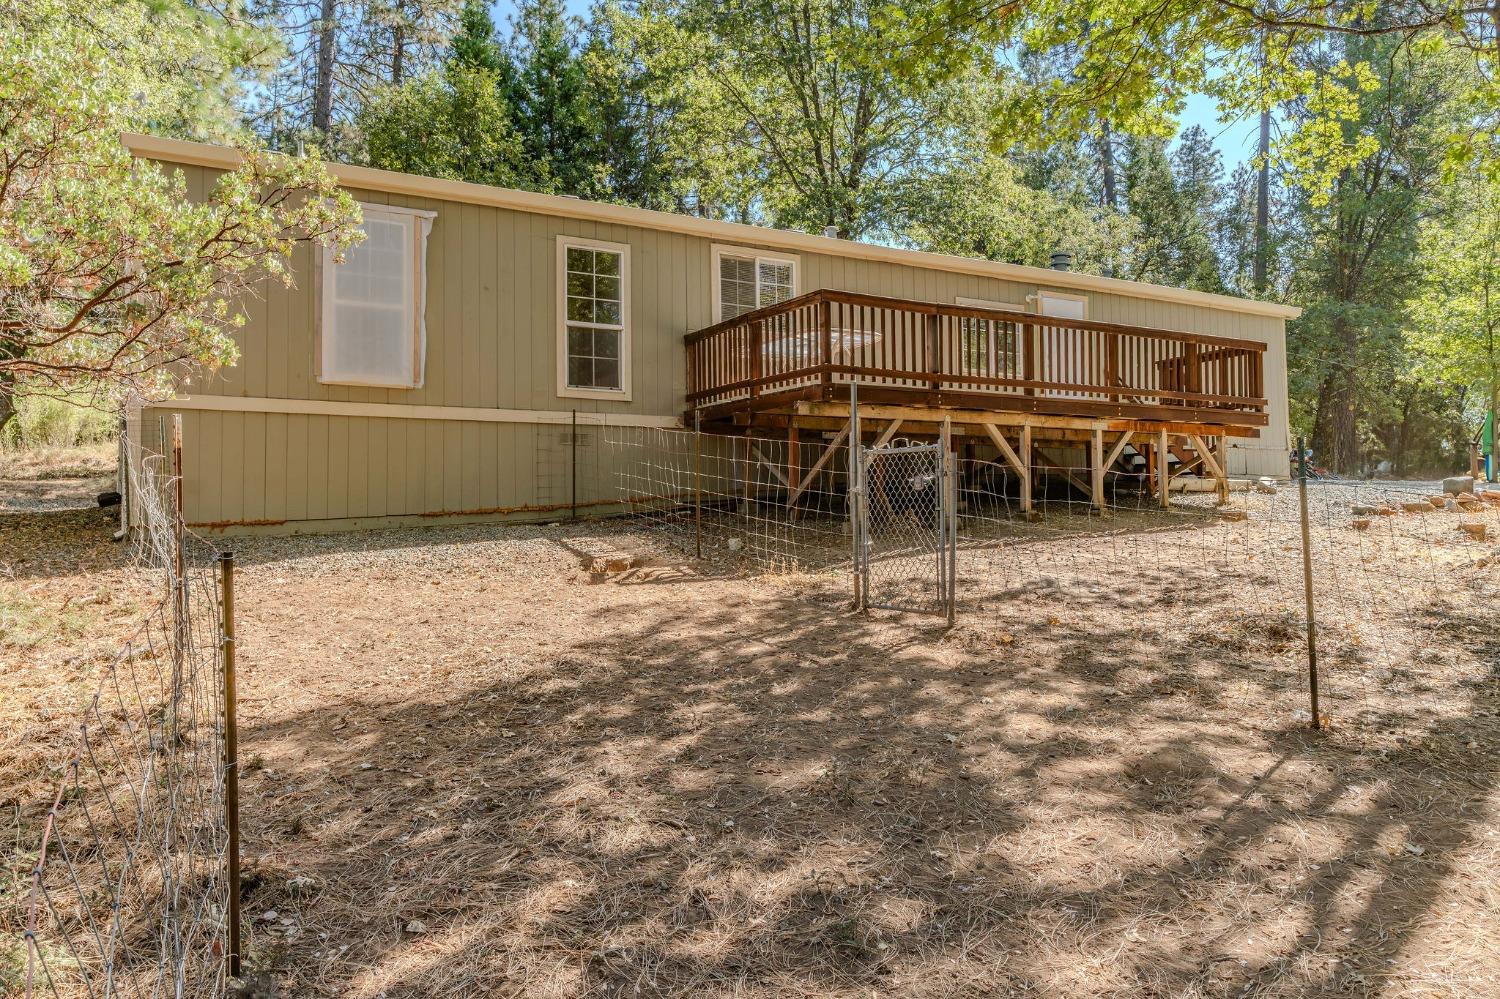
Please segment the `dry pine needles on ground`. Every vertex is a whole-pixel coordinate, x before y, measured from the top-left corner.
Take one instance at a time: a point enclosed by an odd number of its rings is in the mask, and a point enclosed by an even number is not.
[[[1305,720],[1295,541],[1246,523],[1145,517],[1102,523],[1058,516],[1007,543],[964,552],[959,623],[849,611],[841,574],[747,576],[720,562],[690,563],[624,523],[431,530],[239,541],[249,964],[293,996],[1103,996],[1488,996],[1500,990],[1495,752],[1500,736],[1495,597],[1480,543],[1455,540],[1437,564],[1410,539],[1329,540],[1348,562],[1326,590],[1332,731],[1311,734]],[[1376,572],[1391,585],[1368,598]]]

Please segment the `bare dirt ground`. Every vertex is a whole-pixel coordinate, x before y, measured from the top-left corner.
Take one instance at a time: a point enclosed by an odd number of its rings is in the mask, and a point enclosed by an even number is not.
[[[960,621],[848,610],[849,579],[839,574],[748,576],[716,562],[692,562],[628,523],[390,531],[314,538],[237,539],[249,966],[286,997],[807,996],[1492,996],[1500,993],[1500,682],[1500,611],[1488,544],[1451,538],[1452,527],[1355,532],[1331,521],[1324,544],[1346,560],[1323,581],[1328,732],[1307,731],[1295,534],[1250,522],[1129,515],[1104,522],[1063,515],[962,555]],[[140,587],[95,513],[0,516],[0,597],[50,611],[0,641],[6,704],[5,807],[25,826],[49,782],[43,766],[56,710]],[[72,595],[110,594],[74,626],[52,614]],[[650,563],[614,573],[591,570],[620,552]]]

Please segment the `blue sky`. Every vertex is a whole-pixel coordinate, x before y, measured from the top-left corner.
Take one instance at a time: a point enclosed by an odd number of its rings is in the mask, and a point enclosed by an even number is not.
[[[1259,124],[1254,117],[1237,120],[1224,121],[1219,118],[1214,100],[1198,93],[1189,97],[1180,120],[1180,127],[1184,130],[1194,125],[1200,125],[1210,134],[1223,157],[1226,177],[1241,163],[1246,162],[1254,156]],[[515,9],[514,0],[492,0],[493,18],[504,32]],[[587,17],[592,0],[565,0],[567,9],[576,16]]]
[[[1180,117],[1180,128],[1184,130],[1195,125],[1200,125],[1209,133],[1223,157],[1227,177],[1237,166],[1254,158],[1258,136],[1258,119],[1254,116],[1226,121],[1220,119],[1215,102],[1205,95],[1197,94],[1187,98],[1185,110]]]

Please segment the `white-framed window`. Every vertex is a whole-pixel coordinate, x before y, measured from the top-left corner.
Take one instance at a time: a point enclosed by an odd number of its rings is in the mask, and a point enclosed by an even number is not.
[[[1019,377],[1021,352],[1019,331],[1008,328],[1010,324],[989,320],[965,318],[960,323],[965,370],[972,372],[994,371],[1001,377]],[[961,306],[1015,312],[1026,312],[1024,306],[1012,303],[962,297],[957,297],[954,303]]]
[[[1038,310],[1041,314],[1070,319],[1086,320],[1088,312],[1088,300],[1086,296],[1077,294],[1042,290],[1037,294]]]
[[[558,393],[560,397],[630,399],[630,306],[629,245],[567,236],[557,237],[558,334]]]
[[[345,251],[343,263],[336,262],[332,248],[322,250],[320,323],[316,376],[321,383],[416,389],[422,385],[425,355],[426,245],[435,212],[384,205],[362,205],[364,240]]]
[[[714,322],[732,319],[751,311],[790,299],[798,294],[799,262],[797,257],[726,245],[715,245],[712,250],[712,299]]]

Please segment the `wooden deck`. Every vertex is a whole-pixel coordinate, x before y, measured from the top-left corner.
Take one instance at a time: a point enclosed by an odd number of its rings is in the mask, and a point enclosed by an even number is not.
[[[792,411],[800,402],[848,400],[850,385],[858,383],[861,403],[1170,424],[1211,434],[1252,435],[1268,422],[1263,376],[1265,344],[1254,341],[1117,324],[819,290],[686,335],[689,419],[744,422],[747,415]]]

